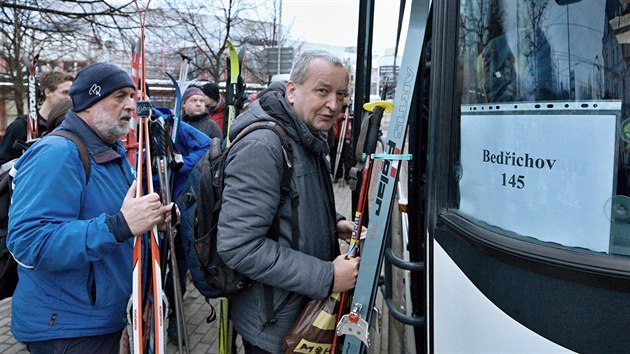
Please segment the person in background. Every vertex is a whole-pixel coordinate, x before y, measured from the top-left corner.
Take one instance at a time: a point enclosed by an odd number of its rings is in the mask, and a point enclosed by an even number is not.
[[[218,84],[213,83],[207,83],[200,87],[205,96],[205,106],[212,118],[217,124],[220,130],[224,133],[225,105],[225,101],[223,97],[221,97]]]
[[[71,74],[59,71],[50,71],[41,75],[39,82],[44,95],[44,100],[38,111],[38,131],[40,136],[44,134],[47,130],[47,121],[51,109],[61,101],[65,99],[69,99],[68,92],[74,78]],[[0,165],[17,158],[22,155],[24,149],[14,146],[16,141],[26,142],[27,136],[27,115],[17,117],[8,127],[0,143]]]
[[[79,72],[68,92],[73,102],[73,108],[58,128],[73,132],[82,140],[89,151],[91,165],[89,183],[76,145],[65,137],[52,136],[34,143],[15,164],[14,191],[9,215],[8,248],[18,263],[19,281],[13,297],[11,330],[15,339],[25,343],[30,353],[119,353],[121,337],[127,321],[127,306],[132,290],[132,265],[134,242],[133,236],[143,234],[156,225],[160,228],[170,220],[172,204],[163,206],[157,193],[136,197],[136,180],[120,138],[128,133],[132,112],[135,108],[134,96],[135,86],[128,73],[114,64],[98,63],[88,66]]]
[[[297,209],[299,250],[292,247],[292,205],[290,201],[280,204],[282,180],[286,163],[280,139],[271,130],[261,129],[251,132],[230,148],[226,161],[222,209],[219,216],[217,242],[218,253],[227,265],[252,279],[252,285],[230,297],[232,318],[235,330],[242,336],[245,353],[282,353],[285,337],[299,314],[309,299],[324,299],[332,293],[354,288],[358,271],[359,258],[347,259],[340,254],[338,238],[346,240],[350,238],[354,224],[336,213],[330,169],[327,159],[328,147],[322,133],[328,131],[335,122],[348,92],[349,74],[338,57],[324,51],[307,51],[296,61],[289,82],[275,90],[271,89],[259,94],[257,99],[234,121],[230,138],[234,137],[247,126],[257,121],[274,121],[286,130],[293,153],[292,187],[299,197]],[[278,241],[266,237],[278,214]],[[272,301],[264,301],[270,289]]]
[[[49,134],[51,132],[62,123],[67,113],[72,107],[72,102],[70,98],[61,101],[52,108],[49,113],[47,121],[47,125],[46,134]]]
[[[183,111],[182,120],[201,131],[211,138],[217,137],[223,139],[223,134],[219,126],[212,118],[209,114],[205,104],[206,96],[200,88],[196,87],[189,87],[185,92],[183,96],[183,103],[182,107]]]

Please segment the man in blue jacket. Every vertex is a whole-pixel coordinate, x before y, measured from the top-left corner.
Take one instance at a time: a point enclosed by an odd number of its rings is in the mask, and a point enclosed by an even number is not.
[[[15,165],[14,192],[9,217],[8,247],[18,263],[19,282],[13,297],[11,329],[15,339],[25,343],[31,353],[118,353],[121,334],[126,324],[126,307],[131,293],[133,236],[144,233],[155,225],[162,225],[170,216],[171,205],[162,206],[158,194],[153,193],[137,198],[135,177],[119,138],[127,134],[134,103],[134,84],[127,72],[112,64],[96,63],[81,70],[69,90],[74,106],[58,129],[70,130],[82,139],[90,153],[91,173],[88,182],[76,145],[70,140],[56,136],[46,138],[33,145]]]

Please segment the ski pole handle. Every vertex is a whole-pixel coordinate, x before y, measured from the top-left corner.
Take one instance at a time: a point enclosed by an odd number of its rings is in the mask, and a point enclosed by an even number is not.
[[[164,157],[168,156],[167,154],[167,150],[169,143],[169,135],[166,127],[166,123],[163,117],[160,117],[155,120],[157,137],[159,137],[157,150],[158,152],[158,157]]]
[[[138,101],[136,105],[136,112],[137,116],[142,117],[149,117],[151,112],[152,106],[149,100],[143,100],[142,101]]]
[[[381,100],[364,104],[363,108],[368,111],[372,112],[370,120],[370,125],[367,133],[366,142],[364,148],[363,153],[370,155],[375,152],[378,141],[380,129],[381,121],[384,113],[391,113],[393,110],[393,102]]]

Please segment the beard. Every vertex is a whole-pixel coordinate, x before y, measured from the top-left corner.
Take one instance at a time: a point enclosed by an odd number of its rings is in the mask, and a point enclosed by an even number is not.
[[[107,144],[111,144],[128,133],[130,128],[129,117],[123,114],[119,117],[117,119],[115,124],[111,124],[111,118],[108,114],[101,110],[96,111],[93,121],[93,125],[102,138]]]

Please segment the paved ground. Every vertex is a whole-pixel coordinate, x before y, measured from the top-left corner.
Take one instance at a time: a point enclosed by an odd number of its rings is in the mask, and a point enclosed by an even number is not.
[[[191,284],[189,284],[184,298],[184,305],[186,316],[187,328],[191,345],[191,353],[195,354],[208,353],[218,353],[218,343],[217,339],[218,329],[217,322],[207,323],[206,319],[210,312],[210,307]],[[6,354],[17,353],[27,353],[24,345],[15,341],[10,332],[11,312],[11,298],[0,301],[0,353]],[[343,182],[335,184],[335,197],[338,211],[351,219],[351,193],[347,185]],[[177,343],[169,343],[167,353],[178,353]],[[243,352],[240,340],[237,340],[239,354]],[[211,300],[211,305],[216,305],[217,300]]]

